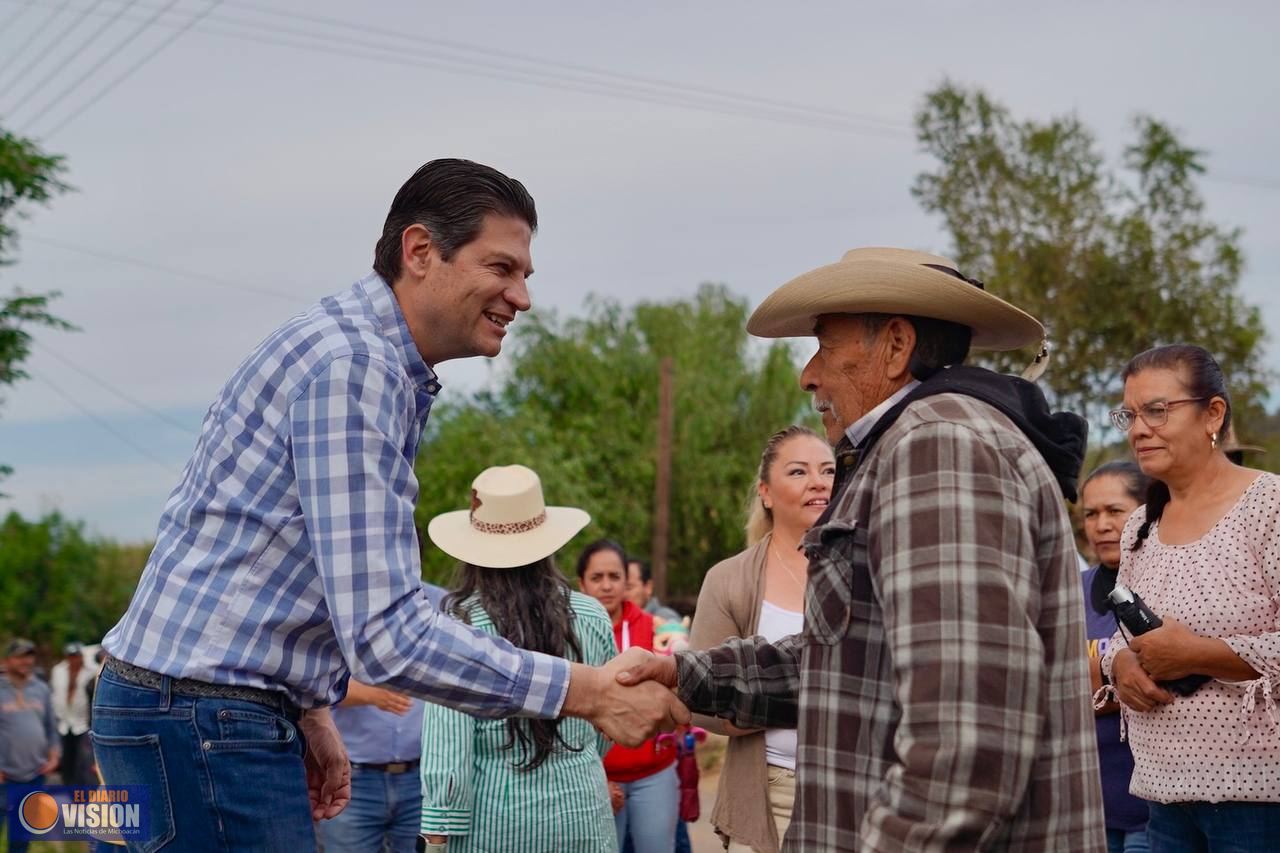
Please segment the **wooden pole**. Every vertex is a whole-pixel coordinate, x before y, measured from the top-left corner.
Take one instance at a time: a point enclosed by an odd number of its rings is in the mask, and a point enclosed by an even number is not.
[[[674,404],[673,395],[674,371],[672,357],[663,357],[660,363],[655,485],[651,563],[655,594],[661,601],[666,599],[670,520],[670,499],[674,422]]]

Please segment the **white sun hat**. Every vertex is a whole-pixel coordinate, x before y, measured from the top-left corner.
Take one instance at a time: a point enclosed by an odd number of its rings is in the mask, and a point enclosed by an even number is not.
[[[819,315],[875,313],[919,316],[954,322],[971,328],[973,348],[991,350],[1012,350],[1042,342],[1044,328],[1036,318],[985,290],[982,284],[962,276],[951,259],[912,250],[874,247],[849,250],[840,261],[805,273],[776,289],[755,309],[746,327],[751,334],[767,338],[812,336]]]
[[[553,555],[590,522],[590,514],[578,508],[545,506],[540,479],[534,471],[522,465],[490,467],[476,477],[472,484],[471,509],[449,512],[437,516],[428,523],[427,534],[434,544],[451,557],[476,566],[490,568],[510,568],[523,566]]]

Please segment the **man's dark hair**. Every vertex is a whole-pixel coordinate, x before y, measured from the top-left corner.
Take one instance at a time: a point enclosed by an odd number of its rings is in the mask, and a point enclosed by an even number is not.
[[[463,159],[437,159],[424,164],[401,187],[393,200],[380,237],[376,244],[373,270],[390,285],[401,275],[401,237],[406,228],[419,223],[426,228],[444,260],[449,262],[458,249],[476,238],[486,215],[491,213],[523,219],[534,232],[538,226],[535,203],[523,184],[490,167]]]
[[[642,582],[645,583],[652,581],[652,571],[651,567],[647,561],[633,557],[627,562],[628,573],[631,565],[635,565],[639,567]]]
[[[908,367],[913,378],[923,381],[947,366],[962,364],[969,354],[972,336],[970,327],[950,321],[913,315],[899,315],[879,313],[855,315],[861,318],[868,341],[872,340],[894,316],[901,316],[911,323],[916,335],[916,342]]]

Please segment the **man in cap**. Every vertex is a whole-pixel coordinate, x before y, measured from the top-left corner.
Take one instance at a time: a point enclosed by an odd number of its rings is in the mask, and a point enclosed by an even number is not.
[[[15,637],[6,644],[4,655],[4,672],[0,677],[0,802],[7,803],[7,785],[42,785],[45,776],[58,766],[60,752],[57,726],[53,710],[50,688],[34,674],[36,646],[29,640]],[[18,853],[27,849],[27,842],[10,838],[9,850]]]
[[[335,817],[350,799],[350,763],[328,708],[345,697],[349,677],[485,717],[585,717],[615,740],[636,745],[658,728],[688,721],[687,710],[658,684],[639,692],[616,684],[612,673],[517,648],[505,640],[447,618],[432,606],[423,587],[414,512],[418,489],[414,464],[428,414],[441,388],[435,369],[448,359],[498,355],[509,324],[530,307],[531,239],[538,222],[533,199],[522,184],[488,166],[447,158],[424,164],[397,192],[374,250],[373,271],[349,288],[294,316],[265,338],[227,380],[207,412],[194,452],[163,511],[154,547],[126,614],[102,641],[109,656],[94,696],[94,749],[106,785],[150,785],[152,842],[176,837],[176,850],[303,850],[316,846],[312,820]]]
[[[1008,351],[1042,343],[1041,323],[966,278],[945,258],[901,249],[856,249],[839,262],[798,277],[769,296],[749,320],[748,331],[763,337],[816,336],[819,349],[801,373],[837,453],[838,475],[830,507],[802,542],[810,562],[803,633],[770,645],[759,638],[733,640],[716,649],[651,660],[618,676],[626,683],[648,676],[667,683],[692,710],[719,715],[744,728],[799,726],[796,806],[783,849],[794,851],[1105,850],[1102,809],[1078,587],[1078,565],[1063,497],[1073,500],[1087,432],[1080,417],[1051,411],[1033,383],[962,364],[971,347]]]

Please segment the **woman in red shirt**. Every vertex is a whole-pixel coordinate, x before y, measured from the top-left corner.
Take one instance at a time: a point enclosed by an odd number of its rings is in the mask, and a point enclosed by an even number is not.
[[[622,799],[614,815],[620,849],[630,835],[635,853],[673,853],[678,810],[678,782],[674,767],[677,752],[670,748],[659,749],[652,738],[635,749],[615,744],[603,759],[612,794]],[[634,646],[653,651],[654,618],[625,598],[627,560],[624,548],[610,540],[599,540],[587,546],[579,557],[577,571],[581,590],[599,601],[613,621],[615,641],[620,652]]]

